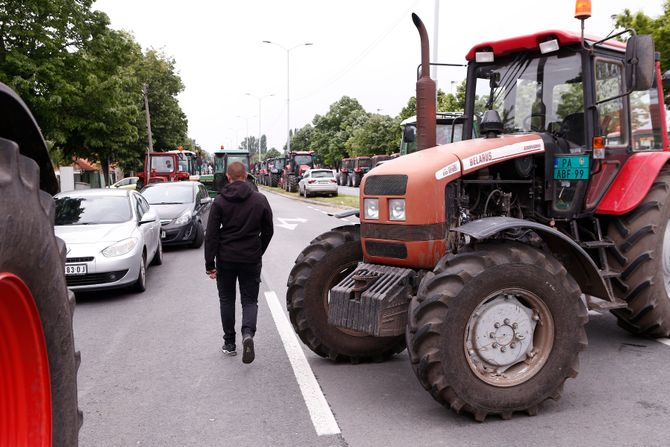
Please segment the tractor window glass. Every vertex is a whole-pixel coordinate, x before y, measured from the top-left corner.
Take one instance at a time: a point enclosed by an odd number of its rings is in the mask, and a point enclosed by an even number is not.
[[[223,156],[216,156],[215,160],[214,167],[215,172],[220,173],[224,172],[225,161]]]
[[[527,53],[521,53],[513,57],[501,58],[494,63],[479,66],[476,71],[475,106],[476,113],[491,109],[497,111],[503,122],[503,133],[557,132],[568,115],[583,114],[581,56],[566,50],[552,55],[537,55],[533,58]],[[583,144],[583,136],[572,137],[575,144]]]
[[[228,155],[228,165],[229,165],[234,162],[241,162],[245,167],[246,171],[249,171],[249,167],[248,158],[246,154],[244,155]]]
[[[616,97],[624,93],[623,66],[620,62],[601,59],[597,59],[595,65],[595,82],[596,100],[598,115],[599,134],[606,137],[606,145],[612,146],[627,145],[627,134],[624,97]]]
[[[663,150],[663,142],[661,126],[661,116],[658,97],[658,89],[654,87],[647,91],[636,91],[632,92],[629,99],[631,118],[632,140],[632,147],[634,151]]]
[[[168,173],[173,172],[174,167],[173,162],[173,157],[169,156],[151,156],[151,169],[156,171],[158,173]]]
[[[313,161],[311,155],[296,155],[295,158],[295,163],[298,165],[309,165],[311,166]]]

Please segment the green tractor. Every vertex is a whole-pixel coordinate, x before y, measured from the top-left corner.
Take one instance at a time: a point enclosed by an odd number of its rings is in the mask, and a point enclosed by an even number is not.
[[[214,168],[212,174],[201,175],[199,181],[206,186],[210,197],[215,197],[218,193],[228,182],[226,175],[227,169],[229,164],[238,161],[244,164],[248,174],[247,182],[250,182],[254,190],[258,190],[255,177],[249,172],[250,160],[250,153],[245,150],[227,150],[223,149],[214,152],[213,156],[214,160]]]

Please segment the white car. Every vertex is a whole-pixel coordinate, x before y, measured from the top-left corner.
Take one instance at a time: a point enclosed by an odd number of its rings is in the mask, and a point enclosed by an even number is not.
[[[129,286],[136,292],[143,292],[146,288],[146,268],[149,261],[156,266],[162,263],[162,246],[160,237],[161,225],[157,214],[151,210],[147,201],[137,191],[118,189],[91,189],[73,191],[57,194],[55,198],[56,207],[55,234],[65,241],[67,250],[65,272],[68,287],[74,291],[117,288]]]
[[[310,195],[325,194],[336,196],[338,195],[338,186],[336,177],[331,169],[310,169],[302,177],[298,184],[298,188],[299,194],[309,198]]]

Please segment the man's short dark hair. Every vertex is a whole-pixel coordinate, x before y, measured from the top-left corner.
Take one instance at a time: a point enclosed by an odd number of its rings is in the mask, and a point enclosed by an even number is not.
[[[247,175],[245,167],[243,163],[239,162],[233,162],[228,166],[227,170],[227,174],[231,179],[231,181],[241,181],[246,180]]]

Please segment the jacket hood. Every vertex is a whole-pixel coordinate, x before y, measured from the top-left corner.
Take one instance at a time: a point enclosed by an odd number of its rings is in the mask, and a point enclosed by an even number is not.
[[[226,185],[221,192],[222,197],[229,201],[236,202],[240,202],[244,201],[252,195],[253,191],[248,182],[244,181],[236,181]]]

